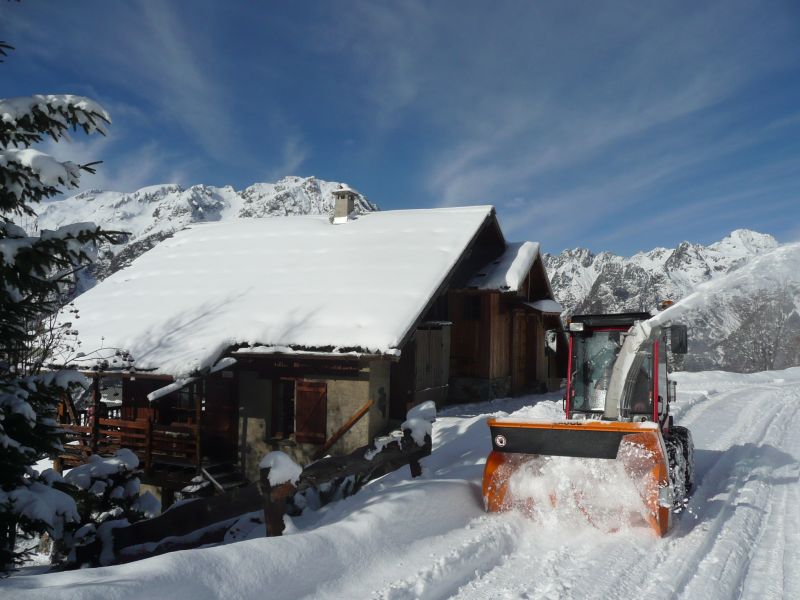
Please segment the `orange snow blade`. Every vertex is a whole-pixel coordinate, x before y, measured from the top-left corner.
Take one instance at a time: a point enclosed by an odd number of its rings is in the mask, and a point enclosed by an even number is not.
[[[489,419],[493,448],[486,462],[483,479],[483,494],[486,510],[494,512],[530,505],[530,498],[513,498],[509,486],[510,477],[523,466],[538,457],[553,456],[615,460],[621,461],[628,476],[644,483],[639,492],[646,509],[646,520],[659,536],[663,536],[671,526],[671,499],[669,482],[667,453],[660,430],[653,422],[632,423],[593,420],[569,421],[521,421],[510,419]],[[551,502],[555,502],[555,495],[550,495]]]

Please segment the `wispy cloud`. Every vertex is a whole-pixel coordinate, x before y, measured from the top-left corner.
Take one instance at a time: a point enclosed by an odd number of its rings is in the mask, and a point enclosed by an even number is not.
[[[221,161],[243,160],[233,158],[239,142],[232,117],[232,92],[219,81],[219,60],[212,27],[197,36],[186,14],[179,16],[173,3],[141,0],[129,3],[86,4],[81,11],[67,5],[46,8],[34,6],[27,10],[9,11],[15,33],[24,39],[22,59],[39,59],[44,62],[61,61],[66,55],[87,74],[76,85],[81,89],[103,87],[118,87],[126,91],[129,101],[124,104],[147,119],[150,128],[182,130],[207,154]],[[54,36],[52,29],[41,26],[41,21],[48,23],[55,19],[61,24],[58,36]],[[197,3],[194,11],[201,13],[208,8]],[[92,11],[100,11],[102,18],[92,19]],[[109,94],[97,94],[101,100]]]
[[[236,146],[230,105],[224,89],[211,73],[214,62],[208,36],[194,36],[189,30],[185,21],[178,18],[170,4],[155,2],[139,1],[137,5],[142,13],[141,30],[135,35],[121,35],[122,42],[115,53],[111,68],[118,68],[129,86],[142,86],[136,92],[155,104],[170,118],[175,120],[212,157],[230,161],[232,151]]]
[[[796,55],[777,52],[776,40],[791,38],[792,27],[746,2],[713,2],[700,5],[582,5],[580,11],[565,4],[492,5],[491,9],[472,4],[459,4],[459,11],[437,10],[423,2],[405,2],[400,6],[358,5],[349,41],[343,48],[356,54],[367,97],[374,99],[368,123],[410,124],[430,131],[429,146],[422,149],[428,166],[423,175],[429,196],[442,205],[495,202],[512,233],[527,236],[533,227],[552,236],[587,230],[598,217],[616,214],[711,160],[763,140],[764,131],[742,133],[742,139],[732,139],[731,132],[739,132],[739,115],[725,103],[759,80],[790,67]]]
[[[79,189],[64,190],[68,196],[89,189],[95,189],[131,192],[145,186],[160,183],[176,183],[184,185],[188,183],[184,164],[160,150],[156,142],[148,142],[136,148],[125,147],[123,152],[121,138],[97,136],[93,138],[65,140],[56,143],[48,140],[41,144],[39,149],[62,161],[70,161],[80,164],[98,161],[103,161],[96,168],[96,174],[82,173]]]
[[[770,164],[797,153],[800,46],[797,39],[798,9],[785,3],[759,4],[746,0],[664,3],[461,2],[343,0],[334,4],[271,5],[206,1],[105,3],[84,0],[81,11],[61,4],[22,3],[19,37],[36,40],[26,74],[48,63],[47,77],[69,72],[65,87],[112,100],[112,139],[124,135],[126,141],[97,147],[86,141],[85,154],[97,149],[108,162],[98,183],[118,188],[174,177],[240,185],[265,177],[273,180],[304,168],[335,178],[338,170],[374,186],[373,198],[386,206],[494,203],[510,237],[536,237],[552,246],[596,243],[632,244],[638,226],[670,206],[670,221],[712,219],[714,209],[740,215],[738,193],[761,199],[778,184],[768,181]]]
[[[415,0],[397,3],[376,3],[369,0],[356,0],[347,5],[347,18],[341,19],[333,29],[326,22],[315,31],[316,42],[319,48],[348,58],[351,68],[356,74],[350,93],[357,95],[359,105],[364,107],[365,127],[369,128],[371,137],[382,137],[397,124],[402,113],[418,101],[430,72],[421,67],[420,60],[431,53],[435,45],[438,21],[443,15],[428,3]]]
[[[310,148],[298,135],[292,135],[287,138],[283,145],[281,156],[281,162],[270,170],[267,176],[269,181],[275,181],[283,177],[290,175],[296,175],[298,170],[306,161],[310,154]]]

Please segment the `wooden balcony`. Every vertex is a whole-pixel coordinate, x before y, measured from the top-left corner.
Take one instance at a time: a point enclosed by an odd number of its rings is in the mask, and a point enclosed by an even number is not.
[[[59,458],[64,468],[70,468],[85,463],[92,454],[112,455],[120,448],[128,448],[137,455],[143,468],[149,470],[160,465],[200,467],[200,438],[197,424],[173,423],[167,425],[154,423],[149,419],[126,420],[122,419],[98,418],[89,420],[87,425],[61,424],[64,435],[64,449]]]

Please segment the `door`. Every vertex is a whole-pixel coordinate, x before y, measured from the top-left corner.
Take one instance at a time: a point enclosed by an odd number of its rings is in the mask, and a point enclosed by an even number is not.
[[[234,378],[208,377],[204,383],[205,399],[202,417],[202,423],[201,442],[203,455],[211,460],[220,461],[235,460],[238,434],[238,407]]]

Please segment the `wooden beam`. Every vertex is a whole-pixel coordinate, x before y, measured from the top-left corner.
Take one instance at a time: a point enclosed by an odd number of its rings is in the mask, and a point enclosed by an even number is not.
[[[312,459],[316,460],[324,456],[329,449],[346,433],[367,413],[374,403],[374,400],[370,399],[350,417],[346,423],[329,438],[321,448],[314,453]]]

